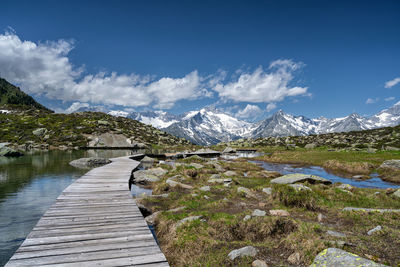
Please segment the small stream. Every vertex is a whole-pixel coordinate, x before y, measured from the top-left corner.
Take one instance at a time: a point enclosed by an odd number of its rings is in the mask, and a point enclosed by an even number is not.
[[[381,180],[378,176],[378,174],[372,174],[370,179],[362,180],[347,178],[335,175],[328,172],[321,167],[317,166],[300,166],[291,164],[271,163],[260,161],[249,161],[258,164],[267,170],[272,171],[276,171],[282,174],[301,173],[305,174],[309,174],[316,175],[328,179],[334,183],[338,183],[338,182],[352,185],[353,186],[361,188],[378,188],[382,189],[391,188],[400,188],[400,185],[398,185]]]

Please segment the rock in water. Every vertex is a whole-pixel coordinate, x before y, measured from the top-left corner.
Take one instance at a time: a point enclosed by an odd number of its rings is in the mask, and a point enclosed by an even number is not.
[[[309,266],[312,267],[335,266],[357,267],[361,266],[366,267],[374,267],[387,266],[385,265],[379,264],[367,259],[359,257],[360,256],[345,251],[340,249],[334,248],[328,248],[319,253],[314,260],[314,262]]]
[[[281,184],[291,184],[301,182],[320,183],[327,184],[331,184],[333,183],[329,180],[315,175],[304,174],[297,173],[293,174],[288,174],[274,179],[270,181],[270,183]]]
[[[111,160],[105,158],[101,158],[91,157],[89,158],[82,158],[75,160],[71,161],[69,164],[72,166],[79,168],[93,168],[98,167],[111,163]]]
[[[247,246],[245,247],[231,251],[228,255],[228,257],[232,260],[236,259],[238,257],[251,256],[253,257],[257,255],[258,251],[255,247],[251,246]]]
[[[20,152],[8,147],[4,146],[0,148],[0,156],[11,157],[18,157],[23,155],[24,154]]]

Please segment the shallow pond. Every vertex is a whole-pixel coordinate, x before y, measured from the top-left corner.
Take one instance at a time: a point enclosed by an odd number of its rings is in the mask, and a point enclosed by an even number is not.
[[[363,180],[359,180],[342,177],[332,174],[326,171],[322,167],[316,166],[300,166],[289,164],[273,163],[269,163],[261,161],[249,161],[251,162],[259,164],[266,170],[275,171],[285,174],[296,173],[311,174],[326,178],[335,183],[337,182],[349,184],[356,187],[365,188],[400,188],[400,185],[395,184],[383,181],[379,178],[377,174],[371,175],[371,179]]]
[[[23,241],[43,214],[52,204],[64,189],[88,170],[78,169],[69,165],[72,160],[84,157],[92,157],[96,156],[109,158],[129,155],[133,152],[129,150],[90,150],[84,151],[62,151],[34,152],[18,158],[10,158],[0,157],[0,266],[4,265]]]

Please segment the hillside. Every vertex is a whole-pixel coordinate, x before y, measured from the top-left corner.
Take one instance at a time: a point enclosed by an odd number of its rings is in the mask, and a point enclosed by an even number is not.
[[[22,91],[17,87],[8,82],[4,79],[0,78],[0,107],[6,107],[15,109],[24,108],[33,108],[45,111],[51,111],[33,99],[33,98]]]
[[[0,123],[2,126],[0,130],[0,142],[9,142],[16,145],[51,148],[64,147],[79,147],[98,146],[90,142],[96,140],[101,136],[106,135],[107,138],[129,140],[127,142],[144,144],[148,147],[161,146],[166,146],[189,145],[189,141],[172,136],[153,127],[134,120],[120,117],[116,117],[98,112],[87,112],[68,114],[57,114],[51,113],[41,110],[27,110],[17,112],[0,114]]]

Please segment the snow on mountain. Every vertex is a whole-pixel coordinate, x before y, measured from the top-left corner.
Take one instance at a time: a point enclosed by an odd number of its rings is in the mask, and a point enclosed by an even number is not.
[[[128,112],[116,110],[112,110],[107,113],[107,114],[118,117],[126,117],[130,114]]]
[[[162,111],[151,111],[147,112],[135,112],[131,113],[126,117],[133,119],[134,119],[146,124],[149,124],[157,128],[165,128],[176,122],[180,121],[181,117],[180,115],[175,115]]]

